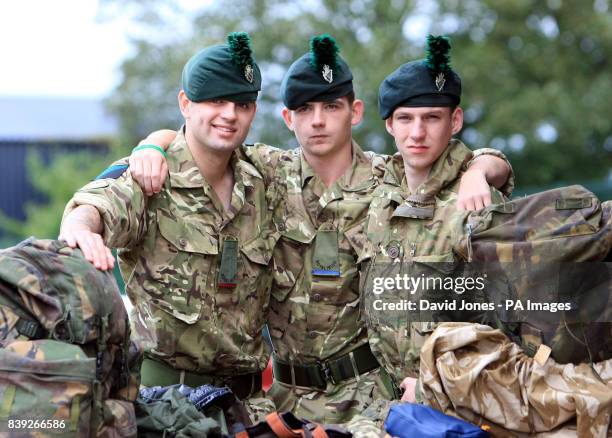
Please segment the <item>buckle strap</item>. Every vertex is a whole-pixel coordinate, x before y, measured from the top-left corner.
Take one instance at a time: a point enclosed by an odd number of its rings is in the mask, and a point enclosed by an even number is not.
[[[215,386],[228,386],[239,399],[243,399],[261,390],[262,386],[262,380],[261,373],[254,373],[231,376],[224,376],[205,374],[200,374],[183,370],[178,370],[166,364],[148,358],[144,358],[141,370],[141,384],[144,386],[168,386],[176,384],[183,383],[194,388],[206,384],[211,384]]]
[[[293,430],[287,426],[276,411],[267,415],[265,419],[269,426],[276,435],[280,438],[295,438],[303,436],[300,432]]]
[[[284,413],[282,417],[279,413],[275,411],[267,415],[265,419],[271,430],[280,438],[292,438],[305,437],[309,436],[313,438],[328,438],[328,435],[324,428],[319,424],[301,420],[295,417],[290,413]]]
[[[273,366],[274,378],[280,382],[294,386],[312,387],[320,389],[325,389],[328,381],[334,384],[353,378],[359,378],[360,375],[375,369],[380,366],[373,354],[368,344],[364,344],[341,357],[323,362],[296,365],[290,363],[286,363],[273,356]]]

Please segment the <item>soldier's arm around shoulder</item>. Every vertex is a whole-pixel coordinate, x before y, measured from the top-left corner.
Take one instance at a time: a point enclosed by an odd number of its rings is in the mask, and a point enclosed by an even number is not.
[[[77,191],[65,208],[62,223],[62,233],[69,229],[74,229],[87,226],[90,231],[100,235],[105,245],[111,248],[125,248],[135,245],[143,236],[147,228],[146,216],[147,199],[139,185],[130,177],[126,158],[114,163],[105,170],[95,179]],[[79,208],[88,205],[87,209]]]

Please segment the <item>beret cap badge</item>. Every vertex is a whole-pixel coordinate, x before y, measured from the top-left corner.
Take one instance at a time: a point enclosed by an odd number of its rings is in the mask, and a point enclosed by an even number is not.
[[[444,73],[439,73],[436,77],[435,81],[436,87],[438,91],[442,91],[443,88],[446,80],[445,81]]]
[[[251,83],[252,83],[254,78],[254,74],[253,67],[249,64],[245,66],[244,71],[244,75],[248,82]]]
[[[310,58],[310,62],[315,71],[321,72],[322,77],[326,82],[331,83],[333,82],[333,71],[337,66],[337,56],[339,49],[334,38],[327,34],[313,37],[310,42],[310,50],[311,54]]]
[[[332,83],[333,81],[333,70],[328,66],[330,65],[325,64],[323,67],[322,74],[323,77],[328,83]]]

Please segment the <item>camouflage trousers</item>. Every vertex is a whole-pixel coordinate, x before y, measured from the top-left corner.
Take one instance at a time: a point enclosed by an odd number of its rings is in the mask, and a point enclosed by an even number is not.
[[[391,400],[393,395],[388,388],[388,375],[380,368],[361,375],[357,378],[348,379],[337,384],[328,383],[324,391],[303,387],[295,387],[275,380],[267,395],[273,401],[279,411],[291,411],[298,417],[319,423],[334,424],[346,423],[352,419],[355,415],[359,414],[377,399]]]

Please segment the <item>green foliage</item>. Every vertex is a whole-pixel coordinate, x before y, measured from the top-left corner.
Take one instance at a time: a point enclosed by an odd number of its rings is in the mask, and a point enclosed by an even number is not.
[[[62,216],[65,206],[76,190],[85,184],[98,174],[108,160],[107,157],[89,153],[69,154],[54,154],[50,165],[45,165],[42,159],[37,153],[29,152],[27,156],[27,169],[32,186],[47,199],[43,202],[28,202],[25,206],[26,219],[23,223],[2,215],[0,219],[0,227],[16,242],[33,235],[39,238],[54,238],[58,236]]]
[[[480,147],[490,145],[504,151],[512,161],[519,188],[530,186],[547,186],[578,181],[605,180],[612,168],[612,79],[609,55],[612,51],[612,14],[604,6],[610,2],[573,0],[521,1],[466,0],[462,1],[445,0],[440,2],[440,14],[459,17],[452,34],[454,69],[461,75],[464,89],[463,107],[466,111],[466,122],[461,136],[473,146]],[[437,26],[436,32],[444,33],[444,26]]]

